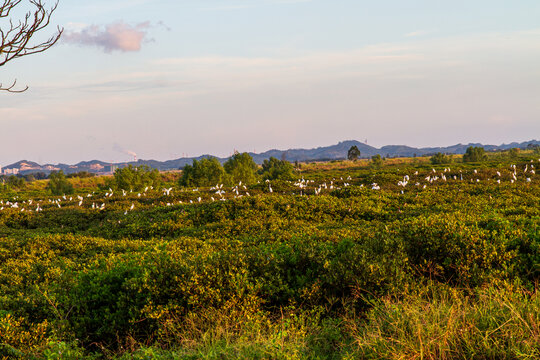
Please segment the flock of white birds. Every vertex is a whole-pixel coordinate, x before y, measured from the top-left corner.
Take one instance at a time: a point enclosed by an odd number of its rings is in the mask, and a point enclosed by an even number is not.
[[[452,181],[469,181],[473,183],[478,183],[482,181],[492,181],[499,185],[505,181],[513,184],[519,181],[530,183],[536,172],[532,159],[530,164],[526,164],[523,168],[519,168],[514,164],[507,169],[498,170],[486,177],[484,172],[483,180],[476,169],[472,171],[472,176],[466,171],[461,170],[454,172],[449,168],[439,171],[434,169],[428,174],[420,175],[418,171],[411,175],[405,175],[397,183],[398,188],[402,188],[399,193],[403,194],[405,189],[412,186],[419,189],[426,189],[430,184]],[[34,199],[19,201],[17,197],[10,200],[0,200],[0,211],[41,212],[45,208],[61,208],[65,206],[74,206],[99,211],[103,211],[111,201],[123,198],[133,198],[134,191],[121,189],[118,193],[110,189],[103,194],[94,192],[83,195],[69,196],[64,195],[58,198]],[[248,187],[241,182],[235,186],[229,187],[222,184],[218,184],[205,190],[180,188],[174,191],[180,193],[190,192],[200,195],[193,199],[183,200],[175,199],[172,187],[159,190],[155,189],[151,186],[146,187],[143,191],[136,193],[137,199],[145,198],[149,195],[156,196],[161,192],[163,197],[157,206],[168,206],[207,201],[224,201],[249,196]],[[328,191],[340,189],[352,186],[349,182],[353,179],[349,175],[346,179],[342,178],[321,182],[313,180],[301,179],[291,183],[299,192],[294,194],[303,196],[312,195],[316,196]],[[137,208],[133,200],[130,205],[124,210],[124,216]],[[266,180],[264,187],[269,194],[274,192],[270,180]],[[381,186],[376,183],[371,183],[368,188],[375,190],[381,190]],[[358,187],[364,187],[363,183]]]

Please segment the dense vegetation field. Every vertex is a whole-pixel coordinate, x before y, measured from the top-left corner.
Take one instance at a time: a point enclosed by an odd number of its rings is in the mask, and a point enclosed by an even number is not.
[[[540,161],[532,152],[510,160],[499,158],[480,163],[454,163],[434,167],[423,159],[388,160],[379,168],[360,161],[302,165],[296,171],[297,181],[264,181],[248,186],[243,185],[184,188],[177,185],[177,175],[166,174],[162,186],[133,191],[105,188],[106,178],[73,179],[75,194],[55,197],[45,192],[46,181],[36,182],[22,190],[0,193],[0,358],[70,359],[97,358],[144,359],[540,359],[540,176],[535,173]]]

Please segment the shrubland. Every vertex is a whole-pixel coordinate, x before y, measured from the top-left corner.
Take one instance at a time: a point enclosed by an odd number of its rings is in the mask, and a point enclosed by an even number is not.
[[[538,294],[540,268],[540,179],[534,171],[540,163],[532,152],[521,151],[517,157],[491,156],[477,163],[430,164],[429,158],[387,159],[374,166],[363,160],[304,164],[293,180],[253,180],[249,183],[206,184],[195,187],[178,186],[178,175],[158,174],[155,183],[130,188],[110,187],[116,178],[65,179],[73,185],[73,194],[53,196],[46,191],[47,184],[0,194],[0,357],[47,359],[447,359],[530,359],[540,357],[540,302]]]

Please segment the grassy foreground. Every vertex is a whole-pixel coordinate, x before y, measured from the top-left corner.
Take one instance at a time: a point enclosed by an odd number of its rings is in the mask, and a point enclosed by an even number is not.
[[[99,178],[86,181],[72,197],[49,197],[39,182],[29,189],[0,196],[0,358],[45,359],[540,359],[540,301],[537,294],[540,275],[540,178],[530,170],[540,162],[525,155],[510,162],[496,161],[479,164],[456,164],[434,168],[420,159],[401,160],[378,169],[350,162],[303,165],[298,182],[277,181],[227,189],[217,196],[214,188],[182,189],[174,186],[169,195],[158,189],[130,193],[99,191]]]

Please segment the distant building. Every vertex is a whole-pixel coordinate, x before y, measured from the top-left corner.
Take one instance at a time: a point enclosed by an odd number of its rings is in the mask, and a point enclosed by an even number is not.
[[[4,175],[17,175],[19,173],[19,169],[17,168],[14,168],[10,169],[4,169],[3,172]]]
[[[110,165],[106,165],[108,166],[103,167],[103,172],[107,173],[111,173],[112,174],[118,169],[118,165],[112,164]]]

